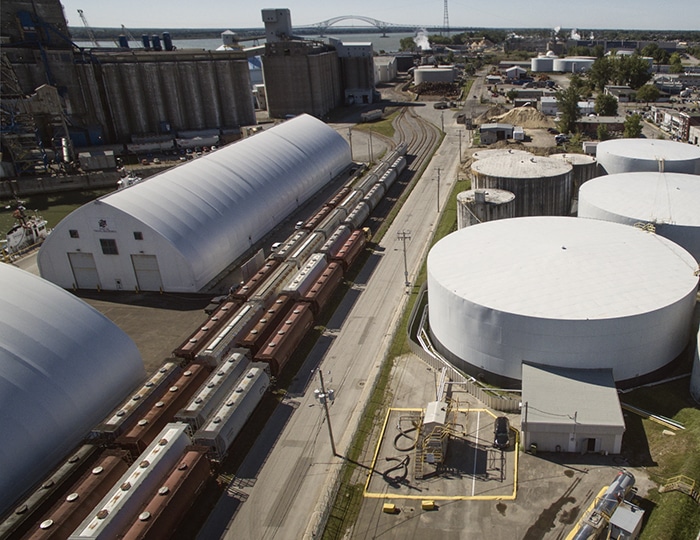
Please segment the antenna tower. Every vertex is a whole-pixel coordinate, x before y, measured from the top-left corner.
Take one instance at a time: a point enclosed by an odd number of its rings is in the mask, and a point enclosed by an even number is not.
[[[448,4],[448,0],[444,0],[444,20],[443,25],[445,34],[449,37],[449,25]]]

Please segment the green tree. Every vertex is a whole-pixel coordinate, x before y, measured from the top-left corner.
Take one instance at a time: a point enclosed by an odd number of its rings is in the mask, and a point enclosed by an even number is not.
[[[638,89],[652,78],[652,74],[647,60],[637,54],[631,55],[619,55],[614,57],[612,61],[613,67],[613,81],[618,85],[628,85],[634,89]]]
[[[597,114],[601,116],[613,116],[617,115],[618,107],[618,100],[613,96],[608,94],[600,93],[596,97],[594,109]]]
[[[580,118],[581,114],[577,103],[581,100],[580,95],[575,84],[572,84],[565,90],[556,91],[555,96],[557,101],[560,118],[558,125],[559,130],[563,133],[569,133],[574,132],[576,121]]]
[[[651,43],[644,47],[641,52],[642,55],[648,57],[652,57],[657,65],[664,64],[668,63],[669,59],[669,53],[665,50],[659,47],[657,43]]]
[[[655,102],[660,96],[660,91],[655,85],[651,84],[645,84],[637,90],[636,95],[636,100],[639,102],[646,102],[644,103]]]
[[[597,129],[597,138],[599,141],[603,141],[607,140],[611,138],[608,128],[609,127],[605,124],[598,124]]]
[[[601,57],[595,60],[587,74],[587,78],[596,91],[602,92],[613,76],[614,68],[612,63],[609,57]]]
[[[506,98],[512,102],[516,99],[518,95],[518,91],[514,89],[512,89],[507,91],[506,94]]]
[[[400,43],[400,50],[403,51],[411,51],[415,50],[416,46],[414,39],[411,37],[404,37],[406,38],[401,38]]]
[[[632,114],[627,117],[624,124],[623,138],[639,138],[642,132],[642,120],[640,114]]]
[[[683,68],[680,53],[675,52],[670,55],[669,62],[670,65],[669,70],[672,73],[679,73],[683,72]]]

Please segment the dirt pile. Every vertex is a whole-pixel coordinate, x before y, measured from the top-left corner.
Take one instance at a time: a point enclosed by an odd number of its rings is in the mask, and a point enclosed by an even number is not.
[[[555,123],[553,119],[545,115],[539,111],[531,107],[518,107],[491,119],[492,122],[505,123],[532,129],[539,128],[544,128],[555,127]]]

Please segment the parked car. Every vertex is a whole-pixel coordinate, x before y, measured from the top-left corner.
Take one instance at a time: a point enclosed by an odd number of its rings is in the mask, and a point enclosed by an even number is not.
[[[493,446],[498,449],[504,450],[510,447],[510,432],[509,419],[505,416],[501,416],[496,419],[494,425],[494,441]]]
[[[563,134],[559,134],[555,136],[555,142],[558,144],[562,144],[568,141],[569,139],[569,137],[567,135]]]

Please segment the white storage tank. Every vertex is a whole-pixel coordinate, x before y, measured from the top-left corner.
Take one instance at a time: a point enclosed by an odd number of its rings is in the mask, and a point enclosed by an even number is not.
[[[695,354],[692,368],[690,388],[690,392],[692,396],[695,401],[700,403],[700,332],[698,332],[696,343]]]
[[[549,55],[540,55],[537,57],[531,59],[531,71],[536,72],[552,72],[554,67],[554,60],[558,57]]]
[[[424,82],[443,82],[450,83],[454,82],[455,76],[454,66],[419,66],[414,71],[414,81],[416,85],[418,85]]]
[[[595,158],[589,155],[572,153],[551,154],[549,157],[562,160],[572,165],[572,199],[577,200],[580,187],[585,182],[597,176],[597,166]]]
[[[630,384],[642,378],[653,378],[683,351],[690,337],[690,326],[698,284],[697,263],[687,251],[669,240],[636,228],[598,220],[563,217],[526,217],[494,221],[459,230],[440,240],[430,251],[427,262],[430,331],[436,348],[458,367],[476,376],[498,384],[517,386],[520,382],[522,361],[568,368],[612,369],[614,381]]]
[[[567,57],[565,58],[557,58],[553,60],[553,66],[552,68],[554,72],[571,73],[579,73],[588,71],[596,60],[594,57]]]
[[[700,174],[700,147],[674,141],[651,139],[618,139],[600,142],[597,146],[596,154],[601,174],[615,174],[629,172],[673,172],[691,174]]]
[[[637,226],[651,226],[656,233],[678,244],[690,253],[696,260],[700,260],[700,176],[676,173],[638,172],[611,175],[595,178],[584,185],[580,190],[578,217],[599,219]]]
[[[485,190],[498,189],[510,191],[515,195],[514,206],[515,217],[542,215],[569,215],[571,202],[572,166],[564,161],[546,157],[517,155],[503,155],[481,159],[471,164],[472,188]]]
[[[457,213],[458,229],[483,222],[514,217],[514,211],[515,207],[513,203],[515,195],[509,191],[496,189],[488,190],[470,190],[457,194]]]
[[[525,150],[517,149],[499,148],[501,149],[481,149],[474,153],[471,157],[475,160],[479,160],[487,158],[496,157],[500,157],[512,155],[521,156],[525,156],[529,157],[535,155]]]

